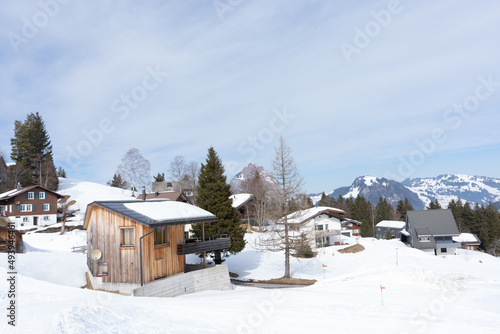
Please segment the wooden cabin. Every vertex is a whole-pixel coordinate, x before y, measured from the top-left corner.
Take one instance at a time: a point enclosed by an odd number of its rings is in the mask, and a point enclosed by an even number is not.
[[[184,273],[185,259],[185,254],[196,253],[230,248],[230,239],[226,238],[207,241],[200,241],[195,244],[185,243],[184,236],[184,225],[218,221],[218,217],[205,210],[183,202],[167,200],[152,200],[144,201],[132,200],[130,201],[97,201],[89,204],[86,211],[84,227],[87,231],[88,263],[89,270],[93,277],[100,277],[103,283],[130,283],[141,284],[180,273]]]

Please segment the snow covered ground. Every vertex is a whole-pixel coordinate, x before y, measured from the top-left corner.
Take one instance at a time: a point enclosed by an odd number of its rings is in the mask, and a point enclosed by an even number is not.
[[[462,250],[455,256],[433,256],[408,248],[398,241],[377,240],[369,238],[359,240],[366,250],[355,254],[342,254],[337,251],[344,246],[333,246],[320,251],[317,257],[310,259],[291,259],[292,277],[317,279],[317,283],[310,287],[273,290],[237,286],[231,291],[211,291],[171,298],[140,298],[80,289],[85,283],[86,255],[71,252],[71,247],[85,244],[86,231],[74,230],[61,236],[57,233],[27,233],[24,238],[26,254],[16,254],[17,285],[16,312],[16,328],[7,325],[7,306],[11,299],[9,295],[7,254],[0,254],[0,295],[1,307],[0,333],[312,333],[316,332],[365,333],[497,333],[500,326],[500,260],[486,254]],[[248,244],[244,251],[227,259],[228,268],[242,279],[268,279],[283,276],[284,254],[260,252],[253,247],[259,233],[246,234]],[[93,196],[82,194],[92,201]],[[83,185],[72,185],[77,188]]]
[[[355,254],[342,254],[337,251],[343,246],[329,247],[312,259],[292,259],[293,277],[318,279],[316,285],[303,288],[271,290],[237,286],[233,291],[211,291],[172,298],[140,298],[80,289],[84,285],[85,255],[69,252],[71,245],[80,245],[86,236],[84,231],[75,230],[64,235],[32,233],[26,234],[27,253],[16,255],[18,276],[17,291],[17,333],[308,333],[318,331],[353,333],[436,333],[447,330],[456,333],[478,332],[495,334],[500,326],[500,260],[485,254],[462,250],[457,256],[439,257],[427,255],[417,250],[407,248],[398,241],[367,239],[359,240],[366,250]],[[275,278],[283,275],[283,253],[261,253],[251,246],[258,234],[247,234],[248,246],[242,253],[228,258],[227,263],[230,271],[238,273],[242,279],[254,278],[259,279]],[[0,282],[0,296],[3,312],[6,313],[8,283],[3,278]],[[7,254],[0,254],[0,277],[7,277]],[[3,316],[0,333],[14,333]],[[396,265],[396,247],[398,251],[398,265]],[[327,265],[324,273],[322,263]]]

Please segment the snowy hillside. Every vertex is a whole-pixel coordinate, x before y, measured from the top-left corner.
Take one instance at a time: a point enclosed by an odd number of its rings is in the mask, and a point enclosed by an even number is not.
[[[439,202],[443,207],[447,207],[448,203],[453,199],[457,200],[459,197],[463,202],[467,201],[474,205],[476,203],[487,205],[490,201],[495,202],[500,201],[500,179],[478,176],[460,175],[462,174],[452,175],[447,174],[436,177],[407,179],[402,182],[369,176],[364,176],[356,178],[350,187],[342,187],[325,194],[337,198],[340,194],[345,198],[351,197],[363,196],[375,204],[378,202],[380,196],[384,197],[395,207],[398,201],[407,197],[415,210],[422,209],[429,205],[429,203],[437,198]],[[312,194],[310,196],[315,204],[321,198],[321,194]]]
[[[128,200],[135,199],[132,195],[131,191],[92,182],[81,181],[75,179],[59,178],[59,187],[57,192],[63,195],[70,195],[70,200],[76,200],[74,207],[81,210],[76,214],[82,219],[88,204],[94,201],[101,200]]]
[[[406,179],[401,183],[418,195],[420,199],[428,205],[431,200],[437,199],[442,206],[446,207],[451,200],[460,198],[465,201],[487,205],[490,201],[493,202],[500,201],[500,179],[480,176],[474,176],[458,174],[454,175],[446,174],[431,178],[422,178]]]

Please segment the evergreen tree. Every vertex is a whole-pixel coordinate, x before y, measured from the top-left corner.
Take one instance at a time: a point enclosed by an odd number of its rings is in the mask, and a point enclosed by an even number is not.
[[[414,210],[411,204],[408,199],[408,198],[405,197],[404,201],[400,200],[398,203],[397,208],[397,210],[399,217],[402,221],[406,221],[406,212],[412,210]]]
[[[67,177],[66,172],[60,165],[57,170],[57,177],[60,178],[65,178]]]
[[[489,250],[490,247],[496,239],[500,238],[500,219],[499,214],[497,210],[490,201],[490,203],[484,210],[484,220],[482,228],[488,231],[483,237],[484,239],[480,240],[484,243],[485,250]]]
[[[157,176],[153,176],[154,180],[154,182],[165,182],[165,174],[163,173],[158,173]]]
[[[391,240],[393,237],[389,229],[386,234],[386,238],[387,240]]]
[[[3,156],[0,152],[0,193],[10,190],[8,169]]]
[[[128,189],[128,185],[126,181],[122,179],[121,175],[115,173],[112,180],[106,183],[112,187],[115,187],[124,189]]]
[[[376,224],[384,220],[391,220],[393,209],[391,205],[389,204],[385,198],[380,197],[375,209],[375,213],[374,224]]]
[[[431,201],[428,207],[429,210],[437,209],[441,209],[442,208],[437,199],[436,197],[435,201]]]
[[[475,225],[474,218],[474,212],[469,202],[466,202],[463,207],[461,214],[462,221],[465,229],[470,232],[476,234],[477,232],[476,223]],[[476,232],[473,232],[474,229]]]
[[[52,159],[52,147],[49,136],[45,128],[45,125],[38,111],[36,114],[30,113],[24,122],[19,121],[15,121],[14,126],[14,136],[11,140],[11,158],[16,164],[22,166],[28,173],[22,173],[23,177],[21,181],[22,185],[26,186],[38,184],[42,185],[52,190],[56,190],[58,186],[57,174]]]
[[[449,203],[447,208],[451,210],[455,220],[460,233],[466,232],[466,228],[464,225],[462,216],[463,210],[463,205],[461,200],[455,201],[453,198]]]
[[[366,200],[363,196],[359,196],[355,199],[351,213],[351,218],[355,220],[360,221],[362,224],[360,229],[360,233],[362,237],[369,237],[373,236],[372,219],[372,206],[370,202]]]
[[[205,237],[218,237],[225,234],[229,235],[231,242],[231,249],[214,251],[214,262],[218,264],[222,263],[222,252],[227,256],[229,252],[233,254],[240,252],[244,248],[245,244],[244,236],[245,230],[240,227],[240,222],[238,213],[233,209],[232,204],[230,185],[226,181],[226,177],[224,174],[224,168],[221,161],[213,147],[209,147],[206,163],[201,165],[197,189],[196,205],[212,213],[218,217],[220,221],[205,224]],[[196,237],[202,237],[202,228],[201,224],[195,224],[192,229]]]
[[[323,192],[320,200],[318,203],[319,206],[333,207],[337,207],[335,199],[327,195]]]

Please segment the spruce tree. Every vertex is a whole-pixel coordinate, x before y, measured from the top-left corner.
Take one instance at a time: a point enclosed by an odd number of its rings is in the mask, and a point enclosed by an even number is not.
[[[112,180],[106,183],[112,187],[115,187],[124,189],[128,189],[128,185],[126,181],[124,180],[123,179],[120,174],[117,174],[115,173]]]
[[[154,180],[154,182],[165,182],[165,174],[163,173],[159,173],[155,176],[153,176]]]
[[[429,210],[440,209],[442,208],[437,199],[436,197],[435,201],[431,201],[428,207]]]
[[[398,203],[397,207],[397,211],[401,220],[406,221],[406,212],[412,210],[414,210],[411,204],[408,199],[408,198],[405,197],[404,201],[400,200]]]
[[[3,155],[0,153],[0,193],[10,190],[9,183],[8,167],[7,166],[4,159]]]
[[[27,170],[23,175],[21,182],[23,186],[39,184],[55,191],[58,187],[57,173],[52,158],[52,147],[48,133],[45,128],[41,115],[37,112],[36,114],[30,113],[24,122],[19,121],[15,121],[14,126],[14,136],[11,140],[11,159],[18,165]]]
[[[393,209],[391,205],[389,204],[385,198],[380,197],[375,209],[375,213],[374,224],[376,224],[384,220],[391,220],[392,212],[393,214]]]
[[[231,242],[231,248],[213,252],[214,262],[218,264],[222,263],[222,254],[228,256],[228,253],[234,254],[242,251],[245,246],[245,242],[244,238],[245,230],[240,227],[240,222],[239,215],[232,206],[231,191],[224,174],[224,168],[221,161],[213,147],[209,147],[206,163],[201,165],[197,189],[196,205],[205,210],[210,212],[218,217],[220,221],[205,224],[205,237],[218,237],[222,235],[229,235]],[[196,237],[202,237],[202,228],[201,224],[195,224],[192,229]]]
[[[355,220],[360,221],[362,224],[360,229],[360,233],[362,237],[369,237],[373,236],[372,219],[372,204],[368,201],[362,196],[358,196],[355,200],[351,212],[351,218]]]

